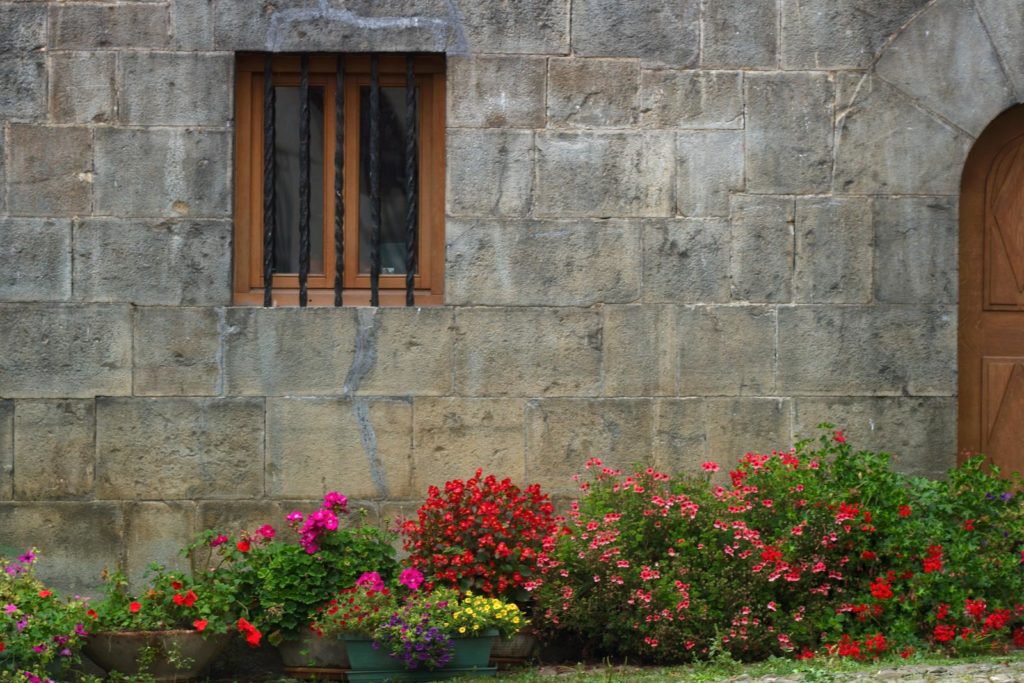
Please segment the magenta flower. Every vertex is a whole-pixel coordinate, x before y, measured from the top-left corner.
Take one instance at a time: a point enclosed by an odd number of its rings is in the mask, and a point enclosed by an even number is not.
[[[16,627],[19,632],[23,631],[27,626],[28,622],[28,618],[24,617],[16,623]]]
[[[424,575],[418,570],[414,568],[407,568],[401,572],[399,579],[401,584],[414,591],[418,589],[424,580]]]
[[[288,514],[286,518],[288,521],[293,523],[302,521],[304,517],[300,511],[294,511]]]
[[[347,497],[338,492],[332,491],[325,495],[323,503],[323,507],[338,511],[339,512],[346,512],[347,508]]]
[[[19,563],[26,564],[30,564],[34,562],[36,558],[35,554],[31,549],[25,553],[17,558]]]
[[[274,538],[276,533],[274,528],[269,524],[265,524],[256,531],[257,534],[269,540]]]
[[[4,609],[7,614],[11,614],[15,613],[18,609],[16,605],[12,604],[7,604],[4,608]]]
[[[365,572],[356,581],[356,586],[368,586],[369,589],[377,591],[381,591],[385,588],[385,584],[380,575],[376,572]]]
[[[210,541],[210,547],[217,547],[227,542],[229,538],[225,535],[221,534],[216,537]]]

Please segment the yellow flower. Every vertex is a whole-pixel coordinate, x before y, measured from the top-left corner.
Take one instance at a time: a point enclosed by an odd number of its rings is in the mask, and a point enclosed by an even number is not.
[[[463,626],[458,628],[459,633],[464,633],[466,632],[466,628]]]

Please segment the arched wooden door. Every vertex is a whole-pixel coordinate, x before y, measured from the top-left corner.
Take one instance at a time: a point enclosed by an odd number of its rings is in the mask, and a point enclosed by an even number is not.
[[[968,453],[985,453],[1005,474],[1011,471],[1024,472],[1024,104],[1003,113],[987,127],[970,152],[963,174],[960,209],[959,396],[958,436],[961,459]]]

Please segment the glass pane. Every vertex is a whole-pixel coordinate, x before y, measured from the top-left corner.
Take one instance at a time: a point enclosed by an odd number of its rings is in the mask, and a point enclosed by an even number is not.
[[[406,176],[405,169],[406,103],[406,87],[381,87],[381,119],[380,123],[381,159],[380,185],[381,199],[381,274],[404,274],[406,254],[406,219],[407,203],[405,193]],[[359,272],[365,274],[370,272],[371,212],[369,172],[370,106],[370,87],[361,87],[360,108],[360,209]]]
[[[276,86],[275,172],[276,218],[274,253],[274,273],[299,273],[299,88],[295,86]],[[324,89],[320,87],[309,87],[310,120],[310,274],[322,274],[324,270],[323,258],[324,114]]]

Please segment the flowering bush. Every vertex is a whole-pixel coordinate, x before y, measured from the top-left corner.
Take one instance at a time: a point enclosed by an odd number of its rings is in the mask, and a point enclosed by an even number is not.
[[[806,658],[819,653],[866,659],[893,649],[906,654],[916,648],[973,649],[1003,648],[1024,634],[1015,628],[1023,612],[1024,508],[1005,482],[974,460],[953,471],[945,482],[895,474],[884,454],[852,451],[841,432],[829,432],[816,442],[804,441],[786,453],[748,454],[729,476],[729,486],[709,482],[719,465],[705,462],[706,478],[673,478],[650,469],[629,476],[591,460],[592,477],[581,483],[582,497],[571,506],[568,535],[547,537],[541,561],[542,575],[526,586],[537,593],[545,630],[571,636],[601,652],[658,661],[698,658],[722,649],[743,660],[784,654]]]
[[[433,486],[428,489],[428,500],[419,508],[416,520],[404,520],[399,526],[411,566],[425,573],[428,586],[440,585],[523,601],[529,598],[523,586],[538,574],[537,560],[545,537],[559,530],[559,522],[549,497],[535,484],[521,490],[507,478],[499,481],[493,474],[483,477],[480,469],[467,481],[455,480],[446,483],[443,491]]]
[[[457,637],[474,637],[490,629],[497,629],[502,636],[510,637],[520,630],[526,623],[521,611],[516,604],[467,592],[459,602],[451,616],[448,628]]]
[[[34,569],[38,556],[33,548],[12,561],[0,557],[0,567],[4,568],[0,576],[0,680],[17,680],[22,682],[37,683],[44,680],[50,683],[49,675],[62,671],[65,665],[77,660],[79,646],[86,635],[86,601],[82,599],[64,600],[35,576]]]

